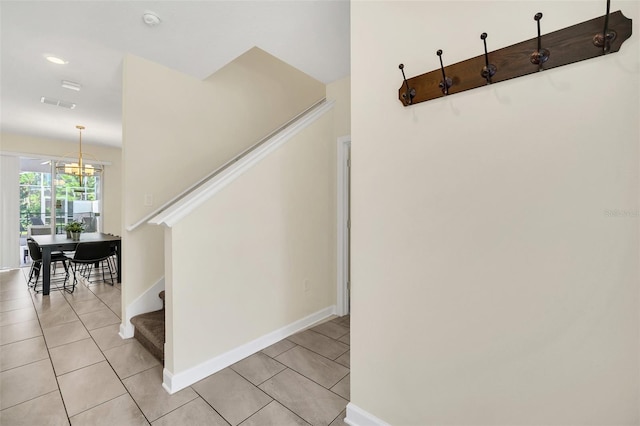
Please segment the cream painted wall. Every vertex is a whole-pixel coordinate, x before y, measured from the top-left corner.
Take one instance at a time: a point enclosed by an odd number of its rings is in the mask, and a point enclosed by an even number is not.
[[[167,329],[167,341],[172,343],[164,367],[176,375],[336,303],[335,260],[336,235],[335,228],[335,144],[333,138],[333,113],[329,112],[241,176],[170,230],[172,261],[167,273],[167,288],[171,294],[167,314],[172,327]],[[309,280],[310,291],[305,292],[304,280]]]
[[[345,78],[338,80],[327,85],[326,90],[328,100],[336,100],[334,118],[334,135],[336,139],[341,136],[346,136],[350,134],[351,128],[351,85],[351,77],[345,77]]]
[[[535,33],[534,13],[543,11],[542,31],[546,33],[603,15],[606,2],[549,2],[501,1],[437,2],[351,2],[352,100],[352,247],[351,404],[393,425],[588,425],[639,424],[639,225],[639,40],[637,28],[640,16],[637,2],[617,1],[611,6],[634,20],[634,34],[617,53],[404,108],[397,98],[402,81],[397,65],[404,62],[408,78],[440,67],[435,51],[443,48],[445,65],[476,56],[483,50],[479,35],[486,30],[490,51],[531,38]]]
[[[255,142],[325,95],[324,85],[255,47],[204,81],[199,80],[133,56],[127,56],[124,63],[123,92],[123,155],[125,192],[123,214],[125,227],[133,224]],[[123,266],[123,309],[164,276],[163,232],[161,228],[144,225],[136,230],[124,233],[123,252],[136,254],[135,262],[126,262]],[[153,206],[144,206],[145,196],[151,196]]]
[[[104,182],[103,189],[103,231],[116,234],[122,236],[121,205],[121,149],[98,145],[85,144],[83,139],[83,152],[87,152],[100,161],[110,162],[103,173]],[[11,152],[46,156],[63,157],[70,153],[77,153],[79,144],[71,142],[40,138],[23,135],[4,133],[1,136],[1,148],[3,152]]]

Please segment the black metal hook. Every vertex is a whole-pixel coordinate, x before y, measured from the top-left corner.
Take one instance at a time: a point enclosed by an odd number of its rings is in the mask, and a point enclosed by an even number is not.
[[[497,69],[495,65],[489,63],[486,40],[487,36],[487,32],[481,34],[480,38],[483,40],[484,45],[485,65],[482,69],[481,74],[486,80],[488,85],[492,83],[491,78],[496,73]]]
[[[593,44],[597,47],[602,47],[603,54],[606,54],[610,51],[611,43],[617,37],[617,33],[613,30],[609,30],[608,26],[610,11],[610,0],[607,0],[606,7],[606,13],[604,23],[604,28],[602,33],[596,34],[593,38]]]
[[[443,65],[442,56],[443,51],[440,48],[436,53],[439,57],[442,75],[442,81],[440,81],[439,86],[441,89],[444,95],[448,95],[448,88],[452,86],[452,81],[450,78],[446,77]]]
[[[413,98],[415,97],[416,93],[416,92],[415,88],[409,88],[409,85],[404,72],[404,64],[399,64],[399,69],[401,70],[403,77],[403,79],[407,89],[407,91],[403,93],[402,94],[403,100],[404,98],[406,102],[407,93],[409,93],[409,97],[408,104],[412,104]]]
[[[534,64],[539,65],[539,71],[542,71],[542,64],[548,60],[550,54],[549,50],[545,49],[541,47],[541,38],[540,21],[544,15],[539,12],[534,16],[534,19],[537,23],[537,50],[532,53],[530,57],[530,61]]]

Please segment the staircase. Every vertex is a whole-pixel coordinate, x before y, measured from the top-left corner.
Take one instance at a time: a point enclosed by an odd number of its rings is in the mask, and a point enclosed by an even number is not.
[[[134,337],[148,350],[157,358],[164,363],[165,325],[165,291],[160,291],[159,296],[163,302],[163,309],[138,315],[130,319],[135,328]]]

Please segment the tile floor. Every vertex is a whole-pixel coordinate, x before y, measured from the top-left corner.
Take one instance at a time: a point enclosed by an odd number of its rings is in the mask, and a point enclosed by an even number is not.
[[[17,425],[233,425],[252,426],[275,425],[344,425],[345,409],[350,397],[349,317],[336,318],[283,340],[173,395],[167,394],[161,387],[162,365],[134,339],[122,340],[118,334],[121,314],[120,287],[101,283],[78,285],[73,295],[53,290],[49,296],[40,295],[27,288],[25,276],[29,268],[0,272],[0,424],[8,426]]]

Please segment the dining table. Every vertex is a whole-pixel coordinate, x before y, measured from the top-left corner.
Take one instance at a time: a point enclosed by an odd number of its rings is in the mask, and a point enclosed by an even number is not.
[[[71,238],[68,238],[66,234],[44,235],[32,235],[31,238],[38,244],[42,251],[42,261],[43,295],[49,295],[50,291],[51,259],[51,253],[57,251],[75,251],[77,244],[84,242],[110,242],[116,249],[117,271],[117,281],[121,283],[121,237],[119,236],[97,232],[90,233],[81,233],[80,240],[76,241]]]

